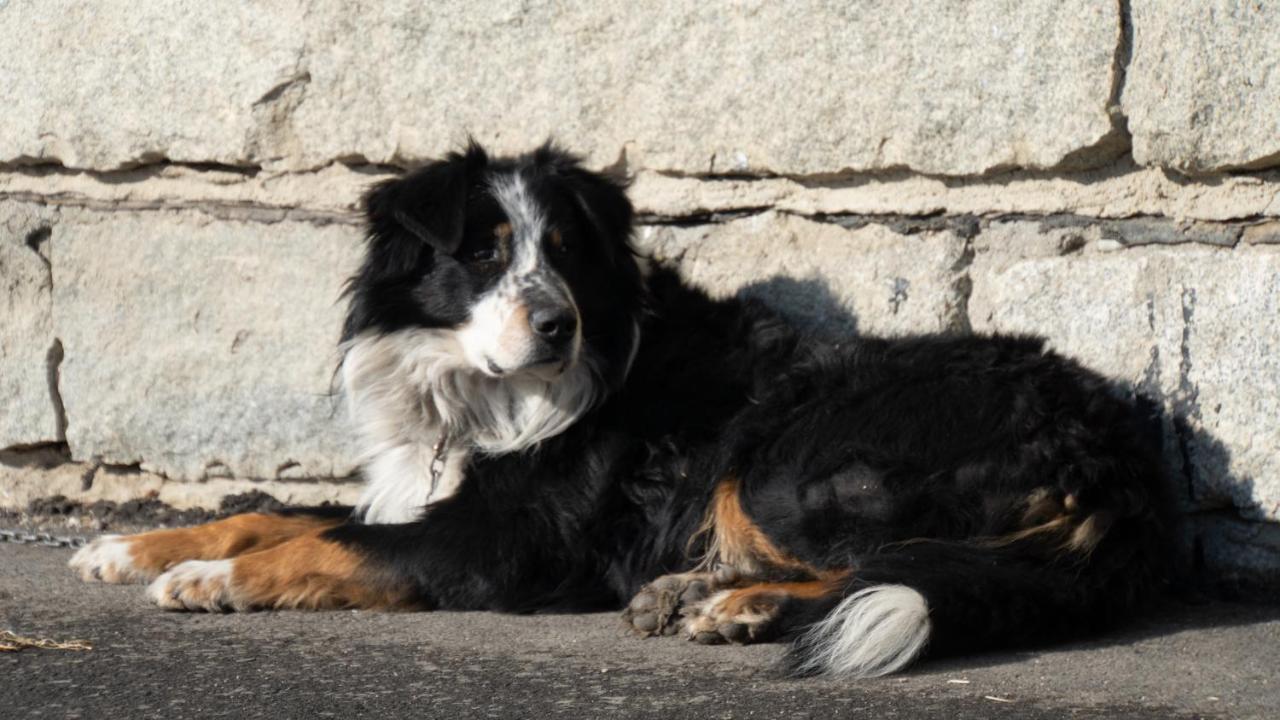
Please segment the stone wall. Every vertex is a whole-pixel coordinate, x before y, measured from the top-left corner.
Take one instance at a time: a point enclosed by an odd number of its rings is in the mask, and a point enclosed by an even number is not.
[[[341,312],[340,285],[358,258],[361,231],[354,204],[368,184],[457,146],[469,134],[498,151],[520,150],[553,136],[600,166],[628,171],[642,220],[637,243],[717,293],[757,293],[821,332],[1030,331],[1163,404],[1168,457],[1176,470],[1196,560],[1220,576],[1274,582],[1280,575],[1280,48],[1280,7],[1261,2],[1146,0],[845,1],[629,3],[304,1],[249,2],[0,0],[0,88],[6,111],[0,141],[0,508],[56,492],[90,499],[152,493],[180,505],[212,502],[221,493],[255,486],[290,502],[350,497],[351,449],[329,387]]]

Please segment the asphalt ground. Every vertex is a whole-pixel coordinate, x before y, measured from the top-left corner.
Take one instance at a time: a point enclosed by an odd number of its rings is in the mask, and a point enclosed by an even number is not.
[[[1117,634],[1067,646],[925,663],[904,675],[873,680],[785,679],[775,671],[780,646],[702,646],[675,638],[640,639],[627,634],[615,614],[506,616],[488,613],[266,612],[230,616],[163,612],[148,604],[140,587],[81,583],[64,567],[71,550],[0,543],[0,627],[30,637],[89,640],[92,651],[36,649],[0,653],[0,718],[310,718],[314,717],[517,718],[947,718],[1280,718],[1280,606],[1219,603],[1171,606]]]

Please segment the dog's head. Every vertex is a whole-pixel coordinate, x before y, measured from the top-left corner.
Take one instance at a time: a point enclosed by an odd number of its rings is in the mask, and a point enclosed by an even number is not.
[[[629,242],[633,211],[622,182],[582,168],[578,159],[548,144],[528,154],[512,158],[492,158],[473,142],[464,152],[451,154],[405,176],[376,185],[364,198],[369,231],[365,260],[350,285],[351,301],[343,339],[427,329],[431,337],[451,343],[458,362],[468,370],[492,379],[536,378],[549,383],[584,365],[604,386],[614,386],[624,377],[636,347],[636,322],[642,302],[642,277]]]

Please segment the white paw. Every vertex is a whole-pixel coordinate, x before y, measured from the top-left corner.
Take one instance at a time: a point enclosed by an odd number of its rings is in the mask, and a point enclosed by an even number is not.
[[[131,542],[129,538],[119,535],[103,535],[76,552],[68,562],[69,566],[78,573],[82,580],[89,582],[98,581],[109,583],[127,583],[144,582],[150,579],[150,574],[136,566],[131,551]]]
[[[235,598],[231,581],[233,560],[225,559],[212,561],[188,560],[176,565],[156,578],[147,589],[148,596],[160,607],[178,610],[200,610],[212,612],[224,612],[242,609]]]
[[[692,613],[683,626],[683,631],[687,639],[704,644],[719,644],[727,641],[740,644],[758,641],[768,633],[774,621],[778,618],[785,595],[781,594],[761,594],[745,601],[735,597],[739,592],[728,590],[717,593],[691,609]]]

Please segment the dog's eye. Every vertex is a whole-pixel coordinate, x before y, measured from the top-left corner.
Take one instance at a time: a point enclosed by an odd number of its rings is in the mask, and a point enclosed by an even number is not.
[[[512,233],[512,226],[506,222],[495,225],[492,231],[492,244],[482,244],[464,253],[462,257],[464,262],[481,265],[491,265],[501,262],[506,255],[505,250],[509,245]]]
[[[466,261],[479,264],[493,263],[499,260],[500,254],[497,248],[493,247],[482,247],[469,251],[465,256]]]
[[[569,253],[572,249],[570,243],[565,239],[559,229],[552,229],[548,237],[548,242],[551,248],[556,251],[562,253]]]

